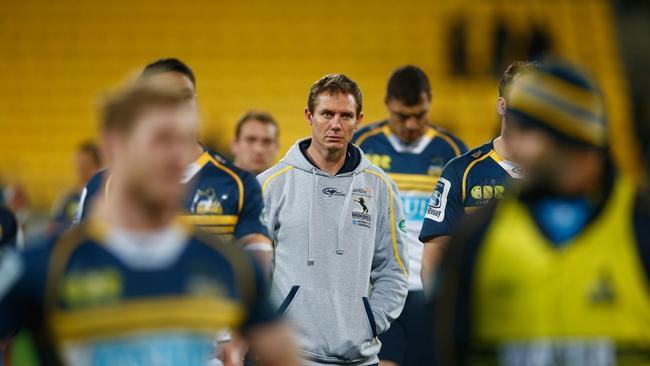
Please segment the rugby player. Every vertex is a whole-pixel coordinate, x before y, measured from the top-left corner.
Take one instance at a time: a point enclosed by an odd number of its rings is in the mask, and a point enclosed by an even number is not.
[[[189,160],[182,182],[188,186],[184,200],[184,210],[181,219],[203,230],[226,239],[233,237],[254,253],[268,272],[270,264],[272,246],[267,229],[260,221],[263,205],[260,188],[254,176],[234,166],[218,154],[197,143],[194,148],[193,156]],[[187,94],[192,104],[196,104],[196,84],[195,77],[191,69],[179,60],[171,58],[158,60],[146,66],[139,77],[138,83],[155,86],[175,88]],[[91,204],[96,197],[104,198],[110,200],[110,190],[111,182],[110,169],[98,172],[87,184],[82,194],[78,218],[79,222],[86,217]],[[197,142],[199,129],[196,125],[194,133]]]
[[[297,365],[296,359],[287,330],[278,322],[266,296],[264,276],[254,260],[236,246],[177,222],[185,186],[180,183],[186,167],[196,148],[197,111],[185,93],[178,90],[138,86],[117,95],[109,100],[103,110],[102,135],[111,171],[111,201],[99,200],[88,219],[64,234],[57,234],[21,253],[5,252],[0,261],[0,337],[7,337],[23,327],[31,333],[41,365],[203,365],[208,363],[214,351],[214,334],[225,328],[242,331],[262,364],[275,365]]]
[[[554,61],[539,66],[514,80],[511,86],[506,114],[513,139],[508,141],[508,150],[527,174],[520,193],[467,218],[452,237],[435,294],[434,316],[435,343],[441,365],[473,365],[496,364],[508,366],[544,365],[600,366],[609,365],[647,365],[650,360],[650,218],[647,199],[640,195],[632,180],[616,172],[610,157],[603,99],[595,83],[583,72],[568,64]]]
[[[399,190],[406,219],[405,228],[408,234],[407,238],[409,258],[409,293],[403,310],[400,316],[380,338],[382,346],[379,356],[381,365],[418,365],[421,352],[419,348],[422,333],[426,326],[422,321],[424,311],[424,296],[420,272],[422,253],[422,244],[418,238],[430,196],[445,164],[450,160],[466,152],[465,144],[456,137],[431,123],[429,117],[432,95],[430,84],[425,72],[416,66],[408,65],[396,69],[389,78],[385,99],[385,105],[388,112],[387,119],[365,127],[356,133],[352,141],[362,149],[369,160],[383,169],[396,184]]]
[[[498,85],[499,96],[496,103],[496,109],[501,121],[501,132],[498,137],[450,161],[445,167],[437,183],[430,200],[419,237],[424,244],[421,276],[428,290],[436,266],[446,246],[451,231],[465,213],[499,199],[503,198],[513,179],[521,179],[522,171],[513,158],[507,147],[507,141],[512,139],[509,133],[509,123],[506,115],[509,85],[521,74],[532,67],[532,63],[517,61],[510,65],[505,71]]]
[[[258,175],[272,166],[278,154],[279,142],[279,127],[273,116],[266,112],[252,110],[247,112],[241,117],[237,123],[235,131],[235,137],[230,149],[233,155],[233,164],[237,167],[254,175]]]

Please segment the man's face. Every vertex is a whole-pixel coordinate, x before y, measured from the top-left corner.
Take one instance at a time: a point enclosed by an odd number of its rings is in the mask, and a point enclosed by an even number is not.
[[[412,106],[405,105],[402,101],[392,98],[387,98],[385,103],[389,113],[388,122],[389,127],[394,134],[402,141],[406,143],[411,143],[417,140],[426,132],[429,122],[429,111],[431,102],[429,96],[423,92],[419,102]]]
[[[196,110],[189,102],[183,105],[171,106],[151,106],[142,110],[132,130],[123,134],[116,133],[108,137],[109,151],[114,156],[112,169],[121,173],[125,180],[126,190],[130,198],[148,210],[161,210],[167,208],[176,207],[180,204],[183,193],[183,187],[180,183],[188,161],[191,161],[196,142],[194,135],[198,121]]]
[[[351,140],[355,131],[363,119],[363,114],[356,116],[356,103],[354,97],[350,94],[335,93],[331,94],[327,93],[322,93],[316,98],[315,102],[314,113],[311,113],[306,107],[305,114],[309,124],[312,126],[312,143],[316,144],[325,150],[334,152],[346,149],[348,144]]]
[[[88,152],[83,151],[79,151],[75,154],[74,161],[78,179],[81,184],[85,184],[100,168],[100,167],[96,162],[93,156]]]
[[[235,162],[238,167],[255,174],[259,174],[269,168],[275,160],[278,151],[277,128],[271,124],[252,119],[244,123],[241,127],[239,138],[234,141],[232,148],[233,155],[235,156]]]

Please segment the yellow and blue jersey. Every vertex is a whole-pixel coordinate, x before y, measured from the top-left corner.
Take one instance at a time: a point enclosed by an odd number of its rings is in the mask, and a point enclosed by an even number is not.
[[[570,235],[554,235],[548,230],[557,230],[558,226],[544,228],[546,210],[536,209],[540,202],[548,202],[548,197],[538,194],[509,198],[495,206],[472,215],[452,237],[449,252],[442,265],[440,280],[435,291],[435,339],[441,364],[492,365],[570,365],[574,366],[629,365],[650,365],[650,216],[648,201],[638,194],[633,184],[626,178],[614,178],[606,187],[604,197],[592,209],[573,204],[574,208],[587,211],[588,221],[576,220],[570,203],[556,204],[554,215],[573,222],[578,228]]]
[[[466,212],[481,207],[494,200],[502,199],[508,188],[511,180],[521,178],[522,174],[520,168],[511,162],[504,159],[496,152],[492,141],[476,148],[449,162],[445,167],[430,198],[419,237],[423,242],[431,238],[444,235],[449,235],[453,228]]]
[[[240,239],[249,234],[259,234],[269,237],[268,230],[262,223],[260,218],[263,210],[263,204],[260,186],[254,176],[234,166],[215,152],[205,149],[202,155],[188,167],[183,182],[187,187],[187,194],[184,200],[185,213],[180,217],[184,221],[209,233],[228,238]],[[88,214],[90,204],[95,196],[102,193],[107,199],[110,195],[110,177],[105,169],[94,175],[82,192],[78,221],[84,220]]]
[[[405,229],[408,234],[409,266],[409,289],[419,291],[422,287],[420,275],[422,244],[418,241],[418,237],[430,195],[443,168],[448,161],[466,152],[467,148],[461,140],[449,133],[431,125],[420,139],[410,144],[405,144],[394,135],[389,128],[386,120],[366,126],[355,134],[352,142],[361,148],[367,158],[374,164],[383,169],[396,184],[399,190],[405,217]]]
[[[206,234],[188,231],[185,225],[175,225],[139,248],[124,241],[117,230],[108,230],[92,218],[61,235],[55,235],[21,253],[10,251],[0,256],[0,340],[22,328],[30,334],[42,365],[152,365],[156,364],[185,365],[205,365],[213,356],[215,335],[226,328],[242,330],[275,321],[276,315],[268,301],[263,275],[254,260],[241,249]]]

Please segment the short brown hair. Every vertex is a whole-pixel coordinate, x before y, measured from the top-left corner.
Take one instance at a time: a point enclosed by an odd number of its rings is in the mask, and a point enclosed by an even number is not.
[[[102,160],[100,150],[96,143],[92,141],[86,141],[79,145],[78,150],[77,148],[78,153],[85,154],[91,157],[93,161],[97,166],[101,166]]]
[[[136,85],[127,88],[115,94],[107,99],[102,108],[101,127],[102,131],[110,131],[127,132],[131,131],[139,115],[144,108],[154,106],[176,106],[187,102],[191,97],[184,91],[159,88],[155,88],[150,86]]]
[[[321,93],[336,94],[334,93],[350,94],[354,97],[356,105],[356,117],[360,116],[362,109],[362,94],[357,84],[344,74],[327,74],[314,83],[311,88],[308,97],[308,108],[311,113],[314,113],[316,99]]]
[[[270,113],[264,111],[254,110],[249,110],[242,115],[238,121],[236,125],[235,134],[235,139],[238,140],[241,134],[242,127],[246,122],[254,120],[266,124],[274,126],[276,130],[275,138],[279,137],[279,129],[278,125],[276,121]]]
[[[499,82],[498,89],[499,97],[505,97],[506,93],[506,89],[512,82],[517,75],[539,64],[537,62],[523,61],[515,61],[507,67],[502,76]]]

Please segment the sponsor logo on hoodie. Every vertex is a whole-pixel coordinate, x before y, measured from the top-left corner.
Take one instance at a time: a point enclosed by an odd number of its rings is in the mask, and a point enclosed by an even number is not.
[[[369,213],[369,207],[368,209],[369,202],[369,198],[359,197],[353,200],[357,205],[353,205],[352,212],[352,224],[368,228],[371,228],[372,217]]]
[[[345,196],[345,193],[341,191],[336,188],[332,187],[329,187],[322,189],[322,193],[329,197],[338,196]]]

